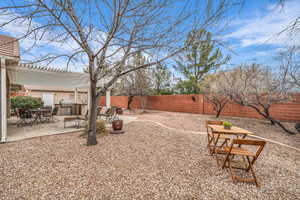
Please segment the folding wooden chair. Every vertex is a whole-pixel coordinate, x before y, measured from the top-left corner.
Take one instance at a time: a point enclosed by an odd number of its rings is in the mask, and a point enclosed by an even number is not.
[[[263,149],[266,143],[265,141],[256,140],[240,139],[233,139],[233,140],[230,146],[225,146],[224,149],[227,153],[226,157],[223,164],[222,169],[227,168],[228,168],[232,179],[235,184],[237,181],[244,182],[250,182],[255,183],[258,188],[259,186],[254,170],[253,166]],[[238,176],[234,175],[233,168],[243,170],[247,172],[251,171],[251,173],[253,177],[253,179],[242,178]],[[233,159],[237,156],[242,156],[246,168],[238,166],[232,166]],[[242,145],[252,146],[256,146],[256,152],[243,148],[242,149]],[[244,158],[246,158],[247,162],[246,163]]]
[[[213,133],[213,130],[207,125],[223,125],[223,121],[206,121],[207,134],[207,138],[208,142],[207,147],[209,149],[209,153],[212,155],[214,153],[225,153],[223,152],[222,151],[222,147],[227,146],[228,146],[228,142],[230,139],[230,137],[227,137],[221,134],[217,134]],[[222,143],[218,145],[218,142],[220,142]],[[217,143],[216,145],[214,144]]]

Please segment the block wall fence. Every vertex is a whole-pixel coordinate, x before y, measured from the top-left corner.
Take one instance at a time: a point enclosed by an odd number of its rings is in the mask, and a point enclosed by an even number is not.
[[[146,105],[144,109],[165,111],[178,112],[192,113],[197,114],[203,114],[214,115],[213,106],[208,102],[207,102],[202,94],[198,94],[196,95],[171,95],[149,96],[143,96],[145,97],[138,96],[134,97],[131,107],[134,109],[141,109],[142,97]],[[290,102],[282,104],[276,104],[271,107],[271,115],[276,119],[284,121],[288,121],[293,122],[300,121],[300,94],[297,94],[294,102]],[[243,106],[230,102],[225,107],[221,114],[222,116],[243,117],[254,118],[263,119],[254,109]],[[120,107],[127,108],[128,96],[111,96],[111,105]],[[101,97],[100,101],[100,105],[105,105],[105,97]]]

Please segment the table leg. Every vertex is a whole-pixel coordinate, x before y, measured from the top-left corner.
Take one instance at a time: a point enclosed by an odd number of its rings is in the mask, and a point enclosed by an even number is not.
[[[38,124],[38,115],[36,114],[34,114],[34,121],[33,119],[32,124]]]
[[[214,154],[216,150],[217,145],[220,135],[220,133],[216,133],[212,132],[212,137],[213,137],[212,141],[214,145],[213,146],[212,154]],[[217,134],[217,138],[215,139],[214,140],[214,135]]]

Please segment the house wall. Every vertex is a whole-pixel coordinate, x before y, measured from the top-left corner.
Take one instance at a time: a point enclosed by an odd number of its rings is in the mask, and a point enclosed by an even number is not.
[[[142,98],[146,98],[146,105],[144,109],[158,110],[165,111],[183,112],[190,113],[205,114],[214,115],[215,113],[211,104],[205,100],[204,95],[163,95],[159,96],[134,97],[131,107],[135,109],[140,109],[141,107]],[[271,115],[276,119],[285,121],[289,121],[293,122],[300,121],[300,94],[297,94],[294,102],[287,103],[274,105],[271,108]],[[222,115],[226,116],[255,118],[262,119],[262,117],[254,110],[250,108],[238,105],[233,102],[229,102],[225,107],[221,114]],[[127,107],[128,97],[124,96],[111,96],[111,105],[125,108]],[[103,106],[105,103],[105,98],[101,98],[99,103]]]
[[[43,97],[43,93],[53,93],[54,95],[54,104],[59,104],[62,99],[64,103],[75,103],[75,96],[74,92],[69,92],[51,91],[29,91],[26,95],[34,97],[42,98]],[[77,103],[83,104],[87,104],[88,98],[86,93],[79,92],[78,95],[78,101]]]

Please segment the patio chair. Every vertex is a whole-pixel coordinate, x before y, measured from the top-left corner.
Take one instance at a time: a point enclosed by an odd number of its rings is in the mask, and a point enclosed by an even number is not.
[[[20,119],[19,110],[19,108],[16,108],[14,109],[17,119]]]
[[[98,106],[97,109],[97,116],[100,116],[102,113],[101,112],[103,108],[104,107]]]
[[[55,107],[51,110],[53,111],[49,110],[49,112],[43,113],[43,119],[44,117],[46,121],[50,121],[54,122],[54,116],[57,115],[59,107]]]
[[[104,114],[99,113],[98,115],[100,118],[101,120],[101,117],[104,117],[106,122],[110,124],[115,120],[118,120],[119,118],[116,111],[117,109],[117,107],[116,106],[112,106],[112,107],[107,109]]]
[[[233,140],[230,146],[223,147],[227,154],[223,164],[222,169],[227,168],[228,168],[233,182],[236,183],[237,181],[244,182],[250,182],[255,183],[258,188],[259,186],[254,170],[253,166],[263,149],[266,143],[267,142],[259,140],[237,139],[233,139]],[[244,178],[237,176],[234,173],[233,169],[238,169],[243,170],[247,172],[251,171],[252,177],[254,178],[250,179]],[[233,166],[232,163],[236,160],[232,160],[239,156],[243,156],[243,163],[246,167],[237,166]],[[249,146],[256,147],[256,149],[254,153],[253,150],[242,148],[242,144],[243,146],[245,145]],[[246,163],[245,161],[245,157],[247,161]]]
[[[18,113],[17,115],[19,119],[17,122],[17,127],[28,125],[32,126],[34,122],[35,119],[34,118],[31,112],[27,109],[17,109],[17,113]]]
[[[208,125],[223,125],[223,121],[206,121],[207,134],[207,138],[208,142],[207,147],[209,150],[210,155],[212,155],[214,153],[219,153],[224,154],[224,152],[222,148],[225,146],[228,146],[228,142],[230,139],[231,138],[224,135],[214,134],[212,130]],[[219,145],[214,146],[214,142],[215,143],[218,138],[218,141]],[[218,162],[218,159],[217,160]]]
[[[52,106],[44,106],[40,108],[42,109],[46,109],[51,111],[52,109],[53,111]]]

